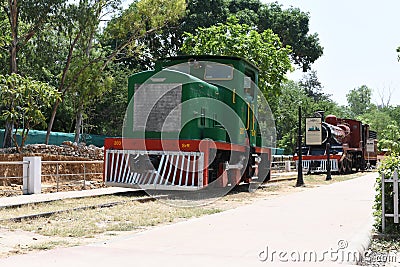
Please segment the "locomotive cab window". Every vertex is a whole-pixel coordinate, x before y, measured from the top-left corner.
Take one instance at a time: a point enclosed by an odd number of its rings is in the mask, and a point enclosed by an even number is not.
[[[254,89],[251,83],[251,78],[246,76],[244,80],[244,96],[246,101],[248,102],[252,102],[254,98]]]
[[[211,63],[206,65],[204,76],[204,80],[232,80],[233,78],[233,72],[234,68],[232,66],[223,64],[213,63],[215,64]]]
[[[243,87],[245,100],[248,102],[252,102],[254,99],[254,79],[255,77],[254,72],[252,72],[248,70],[246,70],[243,82]]]

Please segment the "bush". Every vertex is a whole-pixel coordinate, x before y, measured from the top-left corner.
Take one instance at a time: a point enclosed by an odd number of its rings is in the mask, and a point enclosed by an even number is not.
[[[375,204],[374,206],[375,210],[374,214],[375,220],[375,228],[378,232],[382,232],[382,176],[383,174],[386,180],[392,178],[395,170],[400,174],[400,154],[393,154],[387,157],[386,157],[382,164],[379,168],[379,176],[376,182],[375,190],[376,188]],[[385,213],[394,213],[393,195],[393,183],[385,183]],[[393,218],[385,218],[385,234],[400,234],[400,224],[395,224]]]

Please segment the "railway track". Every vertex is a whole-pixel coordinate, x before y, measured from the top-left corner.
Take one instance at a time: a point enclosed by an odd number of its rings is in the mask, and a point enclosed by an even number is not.
[[[0,221],[9,221],[20,222],[24,220],[30,220],[45,217],[49,217],[53,215],[60,214],[68,212],[84,210],[95,209],[109,208],[114,206],[121,205],[131,202],[138,202],[143,203],[153,201],[159,199],[165,198],[167,196],[161,195],[157,196],[149,196],[135,197],[128,200],[119,201],[115,201],[98,204],[88,205],[77,207],[58,210],[52,211],[41,212],[37,213],[18,216],[2,219]],[[143,196],[145,193],[143,190]],[[52,202],[54,201],[49,201]],[[48,203],[50,202],[45,202]]]

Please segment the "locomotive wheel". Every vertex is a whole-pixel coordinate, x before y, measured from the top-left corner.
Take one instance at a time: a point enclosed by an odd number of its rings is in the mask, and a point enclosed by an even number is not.
[[[341,175],[346,173],[346,169],[345,162],[344,160],[342,161],[340,161],[339,164],[339,174],[341,174]]]
[[[349,174],[351,174],[353,171],[353,162],[349,160],[348,163],[348,168],[347,169]]]
[[[343,174],[348,174],[352,173],[352,162],[347,159],[344,159],[343,162]]]
[[[351,171],[351,169],[350,164],[348,160],[345,161],[346,170],[345,174],[349,174]]]

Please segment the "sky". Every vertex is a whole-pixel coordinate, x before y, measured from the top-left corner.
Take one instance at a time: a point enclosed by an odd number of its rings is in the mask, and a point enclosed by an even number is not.
[[[395,106],[400,105],[400,62],[398,62],[396,48],[400,46],[400,0],[386,0],[380,1],[370,0],[261,0],[264,4],[277,1],[285,8],[292,6],[310,14],[310,33],[318,33],[321,44],[324,48],[324,54],[312,65],[312,69],[317,71],[317,75],[324,88],[324,92],[331,95],[331,99],[342,105],[347,105],[346,94],[351,90],[365,85],[372,89],[372,103],[381,105],[382,99],[385,103],[390,100],[389,104]],[[300,80],[304,74],[300,71],[288,74],[289,79]],[[129,0],[124,0],[124,6],[128,6]]]
[[[310,33],[318,33],[321,44],[324,48],[324,54],[312,65],[312,69],[317,70],[317,75],[324,88],[324,92],[331,95],[331,99],[342,105],[347,105],[346,95],[350,90],[365,85],[372,89],[372,103],[381,104],[381,95],[386,103],[390,98],[390,104],[394,106],[400,105],[400,64],[397,60],[396,48],[400,46],[400,0],[386,0],[380,1],[362,0],[277,0],[285,8],[292,6],[310,14]],[[289,79],[300,80],[303,74],[300,70],[288,75]],[[261,0],[266,3],[276,1]]]

